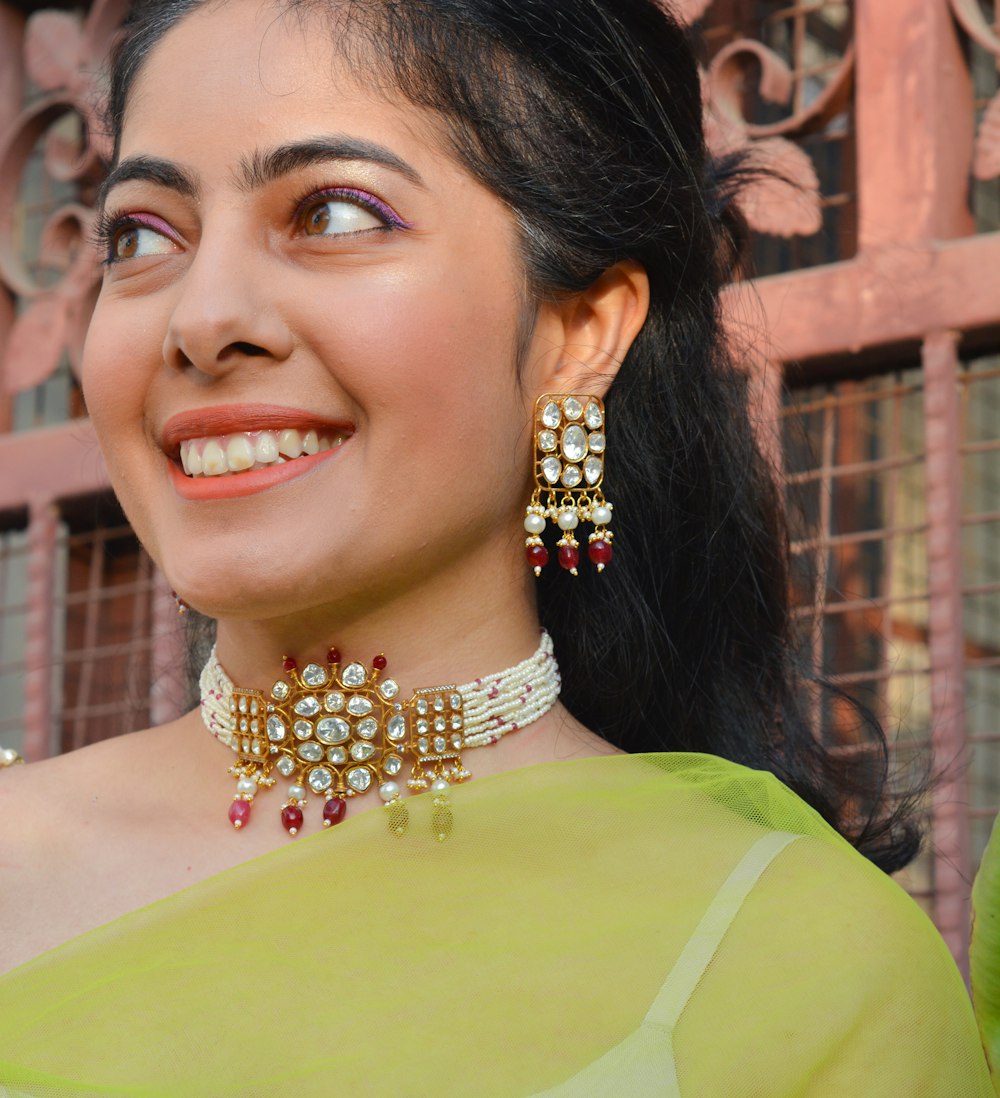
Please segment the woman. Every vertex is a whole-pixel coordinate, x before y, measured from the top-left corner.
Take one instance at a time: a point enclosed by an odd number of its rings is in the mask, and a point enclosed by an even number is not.
[[[12,1094],[247,1095],[990,1095],[990,1084],[961,980],[927,920],[884,874],[914,854],[913,829],[886,814],[878,776],[846,773],[812,740],[799,713],[786,646],[785,576],[774,491],[752,444],[740,384],[718,335],[716,300],[737,235],[703,149],[697,73],[681,30],[650,0],[329,2],[168,0],[141,11],[116,57],[110,99],[116,161],[101,196],[105,280],[85,350],[84,389],[115,488],[138,534],[183,601],[217,620],[217,652],[202,678],[202,708],[174,723],[4,775],[0,959],[0,1080]]]

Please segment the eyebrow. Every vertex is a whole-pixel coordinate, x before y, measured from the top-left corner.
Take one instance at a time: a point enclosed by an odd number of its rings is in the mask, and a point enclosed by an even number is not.
[[[267,150],[258,150],[241,160],[236,179],[238,187],[248,192],[261,188],[297,170],[331,161],[362,161],[376,164],[396,172],[417,186],[426,189],[426,184],[415,169],[390,150],[374,142],[345,136],[311,138],[288,143]],[[112,188],[125,182],[136,180],[152,182],[190,198],[197,198],[199,191],[196,179],[187,171],[171,161],[143,155],[128,158],[114,167],[98,190],[98,208],[103,208],[108,194]]]
[[[175,164],[166,160],[142,155],[129,158],[121,162],[113,168],[100,186],[97,197],[97,207],[100,211],[104,208],[109,191],[114,187],[128,181],[137,180],[152,182],[175,191],[187,197],[197,197],[198,189],[195,181],[191,175]]]

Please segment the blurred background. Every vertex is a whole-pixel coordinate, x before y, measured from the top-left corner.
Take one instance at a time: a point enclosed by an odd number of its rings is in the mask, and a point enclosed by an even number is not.
[[[752,229],[756,277],[726,292],[730,329],[746,369],[762,444],[783,478],[791,527],[798,652],[805,670],[828,678],[879,715],[893,740],[893,765],[904,768],[931,753],[940,779],[925,803],[930,842],[902,881],[935,919],[961,966],[967,967],[969,886],[1000,800],[1000,0],[675,0],[673,7],[691,26],[703,68],[708,133],[715,152],[741,147],[797,184],[758,183],[742,199]],[[33,760],[169,719],[193,703],[184,629],[168,589],[135,538],[111,494],[77,381],[80,351],[100,272],[88,243],[94,198],[110,153],[99,114],[103,60],[128,7],[126,0],[74,4],[0,0],[0,742]],[[844,753],[869,750],[850,705],[816,695],[815,732]]]

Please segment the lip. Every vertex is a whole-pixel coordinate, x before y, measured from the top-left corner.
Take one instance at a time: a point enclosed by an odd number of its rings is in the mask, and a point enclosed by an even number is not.
[[[312,455],[305,455],[290,461],[260,469],[220,476],[191,478],[185,475],[175,462],[167,458],[168,471],[175,490],[184,499],[195,501],[217,500],[246,497],[290,481],[311,471],[326,459],[332,458],[342,450],[346,442],[339,447]]]
[[[194,501],[233,499],[249,496],[288,482],[310,472],[325,460],[338,454],[355,430],[353,424],[321,417],[312,412],[285,406],[255,403],[211,406],[178,413],[169,418],[162,427],[159,440],[174,489],[181,498]],[[344,443],[335,448],[259,469],[215,477],[188,477],[179,466],[180,442],[189,439],[256,431],[277,431],[285,428],[310,429],[346,436]]]
[[[213,406],[177,413],[165,422],[160,433],[160,445],[169,458],[176,458],[180,443],[188,439],[255,431],[276,431],[286,428],[323,429],[332,434],[352,434],[355,426],[349,422],[327,419],[305,410],[269,404],[239,404]]]

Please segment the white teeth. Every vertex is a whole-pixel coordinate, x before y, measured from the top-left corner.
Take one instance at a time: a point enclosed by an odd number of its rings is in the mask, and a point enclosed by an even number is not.
[[[242,435],[232,436],[227,445],[226,452],[229,471],[243,471],[252,467],[255,461],[254,448],[249,439]]]
[[[202,453],[203,471],[206,476],[219,476],[229,471],[225,453],[221,445],[213,439],[207,442]]]
[[[285,429],[280,432],[278,443],[279,453],[287,457],[292,458],[300,456],[302,449],[302,441],[300,433],[294,429]]]
[[[277,461],[279,457],[278,444],[273,432],[261,432],[257,437],[254,448],[254,454],[256,461],[262,464],[270,464]]]
[[[314,428],[303,432],[293,429],[279,431],[252,431],[208,438],[182,440],[179,449],[179,460],[185,474],[191,477],[206,476],[220,476],[284,463],[304,455],[313,455],[339,447],[344,442],[344,436],[321,436]]]

